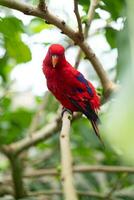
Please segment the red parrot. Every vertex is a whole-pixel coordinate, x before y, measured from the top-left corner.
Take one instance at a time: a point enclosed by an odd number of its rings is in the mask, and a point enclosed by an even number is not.
[[[97,136],[101,139],[100,137],[98,128],[99,118],[97,114],[97,111],[100,107],[100,100],[92,84],[87,80],[86,80],[84,76],[69,63],[67,61],[65,57],[65,50],[63,46],[58,44],[54,44],[49,47],[46,57],[43,61],[43,72],[46,78],[47,82],[47,86],[48,88],[62,105],[63,105],[63,107],[71,111],[71,112],[78,111],[82,112],[91,122],[93,128]]]

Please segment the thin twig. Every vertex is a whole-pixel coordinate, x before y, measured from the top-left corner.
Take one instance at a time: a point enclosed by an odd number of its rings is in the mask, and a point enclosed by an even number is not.
[[[79,166],[73,166],[73,172],[76,173],[89,173],[93,172],[98,173],[123,173],[134,174],[134,167],[122,166],[106,166],[102,165],[98,166],[94,165],[90,166],[90,165],[85,166],[81,166],[77,165]],[[23,174],[23,178],[33,178],[45,176],[59,176],[61,172],[54,168],[50,168],[48,169],[44,169],[32,170],[27,172],[27,171]],[[6,182],[10,182],[11,180],[10,176],[6,176],[5,178]]]
[[[29,191],[28,196],[33,196],[36,197],[34,196],[47,195],[63,195],[63,192],[60,190],[47,190],[49,191],[44,191],[34,192],[30,192]],[[77,191],[77,194],[80,196],[84,196],[95,197],[100,199],[104,199],[104,195],[101,194],[96,192],[89,192],[81,191]],[[73,199],[71,198],[69,199],[67,200],[69,200]],[[71,194],[70,195],[71,197]]]
[[[87,39],[89,30],[90,28],[91,23],[94,17],[95,9],[98,4],[100,0],[91,0],[91,1],[88,12],[87,16],[87,20],[85,24],[84,33],[84,38]],[[76,58],[75,65],[74,64],[75,68],[78,68],[79,65],[81,60],[82,52],[80,48],[79,50]]]
[[[111,198],[113,193],[118,190],[120,189],[124,182],[126,178],[126,175],[129,173],[123,173],[123,175],[122,173],[120,177],[118,177],[118,178],[114,184],[112,184],[113,186],[107,194],[106,197],[106,199],[110,199]]]
[[[82,53],[81,49],[79,49],[76,57],[74,67],[77,69],[80,63],[82,57]]]
[[[87,20],[84,32],[84,36],[87,38],[90,27],[93,20],[95,14],[95,10],[97,6],[98,5],[100,0],[91,0],[90,6],[88,12],[87,16],[88,20]]]
[[[81,19],[78,8],[78,0],[74,0],[74,13],[75,13],[78,25],[79,35],[82,41],[84,40],[82,26]]]
[[[61,160],[62,174],[62,178],[63,188],[65,200],[77,200],[77,195],[74,186],[73,181],[72,164],[72,158],[71,154],[69,137],[70,127],[70,112],[69,114],[66,110],[63,115],[62,123],[62,127],[60,137],[61,156]]]
[[[87,173],[94,172],[101,173],[99,172],[104,173],[130,173],[134,174],[134,167],[122,166],[106,166],[100,165],[102,166],[97,165],[99,166],[93,166],[95,165],[90,166],[86,165],[88,166],[74,166],[73,168],[73,172],[78,173]],[[43,176],[47,176],[45,175],[52,176],[57,176],[61,173],[59,172],[54,168],[50,168],[52,169],[42,169],[34,170],[30,172],[26,172],[24,175],[24,178],[36,177]]]

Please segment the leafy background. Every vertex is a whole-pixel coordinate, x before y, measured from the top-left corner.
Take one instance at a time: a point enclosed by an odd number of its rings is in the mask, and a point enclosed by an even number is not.
[[[126,5],[124,0],[113,1],[109,0],[102,0],[96,13],[93,24],[98,20],[102,19],[105,25],[93,32],[91,40],[95,40],[97,36],[105,38],[105,41],[109,46],[108,54],[114,50],[117,52],[117,56],[114,57],[115,63],[107,69],[109,76],[119,84],[121,89],[116,96],[103,105],[100,114],[102,123],[101,128],[101,134],[106,145],[106,149],[103,148],[93,133],[92,129],[87,119],[82,117],[74,121],[71,128],[71,147],[75,164],[101,165],[99,164],[112,165],[134,165],[134,158],[133,154],[134,150],[134,128],[133,124],[134,114],[134,108],[133,104],[134,100],[133,87],[134,83],[131,69],[130,44],[129,40],[131,36],[128,30],[128,22],[126,19]],[[51,34],[56,27],[46,24],[43,20],[32,17],[26,25],[23,20],[16,17],[14,12],[6,8],[0,7],[0,94],[0,145],[10,144],[27,136],[30,132],[38,130],[48,123],[55,117],[58,107],[58,103],[51,94],[44,96],[44,94],[39,95],[26,91],[26,101],[30,100],[30,106],[22,102],[25,92],[15,88],[16,81],[11,78],[12,71],[20,65],[17,64],[26,64],[33,59],[30,47],[24,40],[24,36],[32,37],[41,33],[46,29]],[[134,199],[134,176],[126,173],[114,173],[110,174],[106,173],[89,173],[87,174],[77,174],[75,178],[77,183],[78,190],[95,191],[102,193],[110,191],[118,183],[116,187],[113,191],[119,190],[127,195],[121,195],[118,198],[113,195],[112,199],[124,199],[129,200]],[[58,133],[52,138],[33,147],[28,150],[24,164],[26,169],[40,169],[49,167],[60,168],[60,161],[59,140]],[[59,177],[51,178],[42,177],[34,180],[30,179],[26,181],[26,187],[31,191],[35,191],[52,188],[57,189],[61,188]],[[10,169],[8,160],[1,154],[0,173],[3,181],[5,175],[9,173]],[[83,23],[85,23],[89,2],[85,0],[79,0],[80,7],[82,15]],[[90,79],[95,83],[99,91],[103,91],[97,77],[93,73],[89,74],[89,66],[82,70],[88,74]],[[70,45],[71,41],[64,36],[61,36],[60,43],[66,46]],[[41,40],[41,44],[45,50],[52,43]],[[39,1],[31,0],[26,2],[36,5]],[[33,127],[35,117],[38,116],[38,123]],[[80,68],[84,68],[84,58],[82,58]],[[48,199],[63,199],[58,196],[53,196],[53,198],[49,197]],[[100,14],[104,12],[110,17],[105,18]],[[90,198],[81,196],[80,199],[85,200]],[[1,199],[5,200],[9,198],[5,195]],[[71,55],[71,50],[75,47],[69,47]],[[90,199],[99,199],[94,197]],[[47,5],[51,4],[50,0]],[[31,74],[28,75],[30,79]]]

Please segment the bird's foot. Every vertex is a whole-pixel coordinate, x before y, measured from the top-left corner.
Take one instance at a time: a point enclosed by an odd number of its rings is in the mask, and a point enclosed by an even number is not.
[[[62,108],[61,117],[63,117],[64,112],[68,111],[67,112],[72,116],[73,112],[70,110],[64,107]]]

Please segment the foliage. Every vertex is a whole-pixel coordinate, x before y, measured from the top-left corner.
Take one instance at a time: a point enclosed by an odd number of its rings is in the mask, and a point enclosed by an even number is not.
[[[21,34],[25,32],[24,30],[24,26],[21,20],[18,19],[12,16],[7,17],[1,18],[0,19],[0,35],[1,47],[3,48],[4,54],[2,58],[0,58],[0,67],[1,65],[0,71],[1,77],[2,77],[4,81],[6,81],[8,77],[7,75],[16,64],[30,61],[31,59],[31,53],[27,45],[22,41]]]
[[[35,105],[31,108],[23,106],[14,107],[15,100],[18,94],[12,93],[13,88],[10,75],[13,69],[19,64],[25,63],[26,65],[32,58],[30,48],[23,39],[23,36],[33,36],[38,34],[45,30],[54,30],[53,26],[47,24],[41,19],[35,17],[25,26],[23,22],[12,14],[10,16],[0,17],[0,49],[2,53],[0,56],[0,146],[18,141],[27,136],[36,114],[38,119],[37,123],[33,131],[39,130],[54,118],[59,105],[57,101],[50,95],[45,106],[40,112],[39,109],[40,105],[44,100],[44,96],[39,97],[35,96]],[[86,118],[82,117],[72,122],[71,133],[71,139],[72,151],[74,159],[74,163],[78,165],[82,165],[86,164],[91,165],[120,165],[127,164],[132,165],[133,140],[131,140],[131,149],[128,148],[130,143],[128,136],[126,138],[126,132],[131,137],[130,129],[133,133],[133,97],[131,94],[132,88],[128,87],[124,91],[124,96],[120,95],[119,100],[125,99],[122,104],[118,103],[111,106],[111,102],[107,105],[105,105],[100,115],[103,123],[107,123],[107,126],[102,127],[102,132],[106,145],[106,150],[103,149],[93,132],[89,122]],[[127,30],[127,23],[125,19],[126,15],[124,6],[125,2],[121,0],[115,1],[107,0],[103,0],[99,6],[101,9],[107,11],[110,15],[109,19],[105,19],[106,25],[98,34],[103,35],[107,41],[110,47],[110,51],[117,48],[118,57],[116,66],[112,66],[114,70],[116,82],[122,81],[122,75],[128,66],[129,60],[129,48]],[[100,174],[96,173],[88,173],[86,174],[76,174],[76,182],[78,190],[89,191],[87,190],[103,193],[111,190],[119,180],[119,183],[115,189],[116,190],[129,190],[134,183],[133,175],[120,174],[116,173],[112,174],[104,173]],[[42,142],[29,150],[24,161],[25,168],[39,169],[53,167],[60,170],[59,138],[55,131],[55,136],[51,137],[48,141]],[[35,191],[54,188],[55,189],[61,188],[59,181],[59,176],[47,180],[43,177],[35,179],[28,179],[25,186],[31,191]],[[83,20],[83,24],[85,23],[87,10],[90,2],[86,0],[79,0],[79,3],[82,7],[84,11]],[[4,158],[0,163],[0,173],[9,172],[9,165],[5,165],[4,170],[1,166],[6,162]],[[111,24],[117,22],[122,17],[123,29],[118,30]],[[120,151],[118,154],[119,147],[124,150],[128,150],[127,154],[120,155]],[[125,199],[129,200],[133,199],[129,196],[116,198],[118,200]],[[109,120],[109,109],[113,110],[112,119]],[[81,196],[80,199],[83,200],[89,199],[90,198]],[[36,5],[37,1],[28,1]],[[102,17],[96,14],[95,18],[97,19]],[[55,196],[53,199],[62,199],[62,198]],[[117,136],[113,137],[113,129]],[[98,198],[92,197],[91,200],[94,200]],[[131,101],[127,102],[127,98],[131,99]],[[117,133],[123,133],[123,137]],[[111,145],[111,141],[115,144],[116,145]],[[130,104],[122,110],[124,106]],[[122,118],[124,126],[122,128]],[[6,196],[1,198],[6,200]],[[34,197],[30,198],[26,200],[34,199]],[[103,91],[101,87],[99,91]],[[3,8],[2,13],[5,13]],[[41,45],[44,45],[43,40]],[[126,98],[126,91],[128,91]]]

